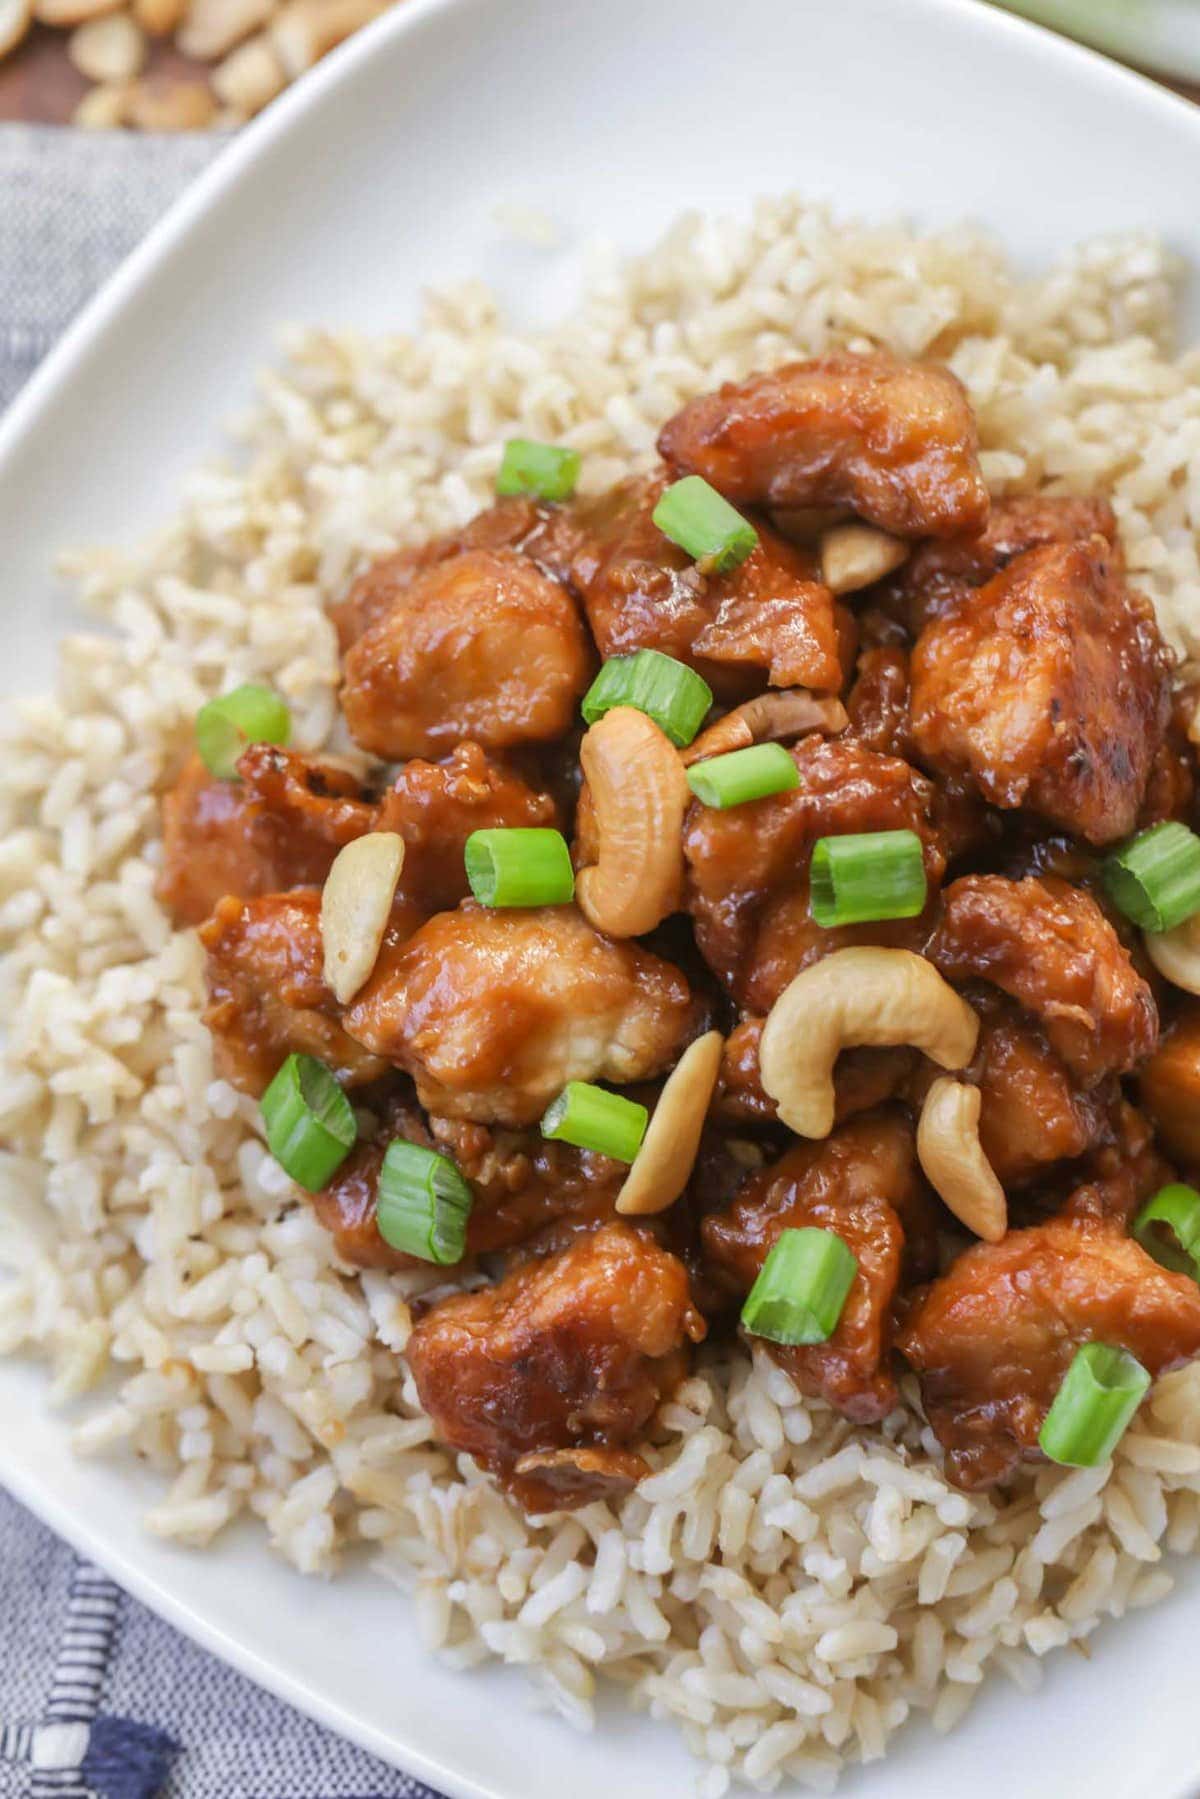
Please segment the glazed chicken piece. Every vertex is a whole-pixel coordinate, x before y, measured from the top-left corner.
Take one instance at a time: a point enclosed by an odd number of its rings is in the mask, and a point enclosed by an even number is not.
[[[470,739],[490,750],[549,740],[568,730],[593,668],[592,653],[573,597],[526,556],[512,550],[470,550],[422,569],[397,594],[391,607],[359,636],[345,657],[341,704],[351,736],[364,748],[384,758],[435,757]]]
[[[1196,788],[1196,751],[1188,734],[1197,712],[1197,694],[1185,685],[1174,692],[1166,734],[1151,764],[1137,823],[1139,831],[1166,819],[1176,819],[1191,824],[1195,808]]]
[[[1000,1243],[974,1245],[928,1290],[899,1334],[899,1348],[920,1372],[925,1412],[947,1455],[947,1472],[956,1483],[971,1490],[1005,1479],[1024,1459],[1038,1458],[1037,1435],[1076,1350],[1089,1340],[1127,1349],[1155,1376],[1200,1352],[1200,1289],[1190,1278],[1164,1270],[1134,1241],[1111,1227],[1066,1218],[1008,1234]]]
[[[222,780],[211,775],[197,753],[190,757],[162,804],[164,861],[156,893],[178,926],[195,925],[207,918],[221,898],[232,893],[247,899],[323,881],[340,846],[373,828],[374,806],[366,800],[358,781],[341,769],[268,744],[253,744],[239,758],[239,780]]]
[[[931,819],[931,783],[898,759],[880,756],[852,741],[810,735],[790,750],[801,779],[797,789],[721,812],[694,802],[685,819],[684,844],[688,875],[685,903],[695,923],[697,943],[706,961],[744,1010],[765,1015],[795,972],[833,949],[862,942],[920,949],[929,927],[922,919],[822,931],[808,913],[808,866],[813,842],[825,834],[911,829],[922,838],[931,890],[939,883],[945,862]]]
[[[966,876],[943,891],[943,917],[926,953],[950,981],[984,980],[1008,993],[1039,1021],[1049,1043],[1080,1085],[1092,1088],[1108,1074],[1129,1073],[1153,1051],[1157,1038],[1157,1012],[1149,986],[1135,970],[1114,929],[1091,896],[1059,879],[1030,877],[1014,882],[997,875]]]
[[[1190,1000],[1164,1033],[1156,1050],[1138,1071],[1138,1091],[1141,1104],[1157,1128],[1168,1149],[1188,1163],[1200,1165],[1200,1004]]]
[[[687,1369],[687,1345],[705,1336],[683,1264],[638,1230],[616,1222],[581,1238],[558,1254],[522,1264],[496,1286],[453,1296],[432,1308],[414,1328],[407,1352],[421,1400],[444,1444],[487,1468],[528,1512],[539,1513],[621,1494],[650,1470],[631,1449]]]
[[[1086,1157],[1079,1174],[1086,1177],[1082,1185],[1076,1185],[1058,1208],[1063,1216],[1108,1223],[1125,1232],[1144,1203],[1164,1186],[1179,1177],[1158,1150],[1151,1121],[1122,1099],[1117,1098],[1110,1110],[1110,1141],[1101,1144]]]
[[[595,931],[573,907],[494,911],[470,902],[430,919],[407,943],[381,955],[375,973],[344,1016],[345,1029],[366,1048],[412,1074],[422,1104],[432,1113],[484,1123],[524,1124],[536,1121],[569,1080],[631,1083],[665,1071],[702,1027],[702,1013],[679,970],[633,943],[612,941]]]
[[[217,1070],[242,1091],[260,1095],[290,1052],[307,1053],[325,1062],[343,1085],[357,1085],[377,1078],[386,1071],[386,1062],[349,1037],[340,1026],[338,1005],[323,978],[323,950],[319,926],[320,894],[316,888],[303,888],[253,899],[225,896],[198,935],[207,952],[206,977],[210,1003],[203,1017],[213,1035]]]
[[[1099,536],[1085,544],[1053,545],[1026,552],[979,590],[972,590],[925,627],[913,651],[911,708],[914,743],[925,765],[949,776],[969,776],[987,801],[1006,810],[1024,806],[1096,844],[1110,843],[1129,833],[1136,822],[1153,760],[1162,742],[1170,708],[1170,658],[1148,601],[1126,588],[1110,546]]]
[[[979,531],[986,523],[990,503],[977,458],[977,433],[967,396],[957,378],[943,367],[902,361],[885,352],[862,355],[841,352],[811,361],[790,364],[693,400],[669,421],[658,438],[663,459],[681,471],[700,474],[734,503],[792,508],[845,507],[872,524],[902,537],[944,537]]]
[[[587,537],[572,566],[572,581],[582,595],[592,633],[604,658],[654,648],[698,669],[719,697],[734,701],[758,690],[767,679],[775,686],[800,685],[823,691],[838,691],[843,678],[838,631],[840,608],[816,576],[815,564],[758,520],[759,545],[740,566],[726,575],[705,574],[688,554],[663,535],[650,516],[669,479],[660,472],[624,483],[590,509]]]
[[[835,1067],[835,1120],[839,1123],[861,1111],[868,1110],[907,1091],[913,1079],[920,1057],[915,1049],[900,1047],[855,1047],[842,1052]],[[749,1123],[776,1123],[778,1106],[762,1089],[759,1061],[759,1047],[764,1020],[760,1017],[744,1017],[725,1040],[715,1113],[722,1120]]]
[[[886,1110],[857,1117],[820,1142],[798,1144],[778,1162],[745,1180],[730,1211],[705,1218],[702,1228],[703,1253],[714,1275],[739,1296],[748,1292],[775,1242],[785,1229],[815,1227],[839,1234],[857,1258],[859,1267],[835,1332],[826,1343],[800,1347],[766,1345],[805,1393],[823,1398],[856,1423],[879,1422],[897,1405],[898,1395],[890,1364],[893,1309],[910,1235],[908,1262],[928,1274],[934,1265],[933,1209],[918,1173],[912,1127],[902,1111]]]
[[[912,735],[910,711],[910,672],[908,652],[898,644],[868,646],[859,655],[855,679],[845,702],[849,721],[847,734],[876,753],[910,760],[912,756]]]

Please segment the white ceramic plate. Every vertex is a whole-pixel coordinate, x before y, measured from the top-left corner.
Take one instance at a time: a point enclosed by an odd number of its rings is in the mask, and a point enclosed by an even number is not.
[[[0,534],[6,652],[0,683],[27,690],[44,683],[68,608],[49,573],[58,546],[131,536],[163,513],[184,470],[214,447],[223,417],[244,398],[281,322],[299,319],[380,328],[411,320],[422,286],[473,272],[498,285],[522,314],[549,313],[569,301],[583,239],[598,232],[638,247],[685,206],[739,209],[757,192],[796,186],[870,215],[907,211],[923,222],[980,217],[1033,263],[1088,232],[1153,225],[1200,263],[1200,115],[1096,58],[969,0],[609,0],[569,8],[554,0],[408,0],[296,89],[232,147],[85,314],[0,427]],[[529,1717],[517,1674],[449,1675],[423,1657],[404,1598],[362,1570],[329,1585],[294,1576],[250,1529],[203,1557],[141,1537],[136,1518],[150,1491],[126,1470],[72,1460],[65,1421],[45,1414],[40,1371],[0,1363],[0,1476],[39,1513],[157,1610],[261,1682],[370,1749],[462,1799],[657,1799],[690,1791],[692,1766],[670,1732],[611,1707],[599,1735],[585,1743],[551,1717]],[[849,1777],[844,1792],[907,1799],[974,1788],[1031,1799],[1183,1799],[1200,1789],[1193,1667],[1198,1579],[1188,1575],[1172,1601],[1100,1634],[1091,1661],[1061,1657],[1036,1699],[989,1690],[962,1731],[943,1744],[917,1729],[886,1765]],[[535,202],[562,225],[567,247],[555,255],[505,247],[493,213],[500,202]]]

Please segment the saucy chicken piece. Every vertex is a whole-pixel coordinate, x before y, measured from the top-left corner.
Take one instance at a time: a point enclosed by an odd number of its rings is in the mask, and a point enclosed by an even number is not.
[[[626,1488],[649,1471],[644,1461],[627,1453],[687,1369],[687,1345],[706,1334],[683,1265],[646,1234],[616,1222],[578,1240],[558,1254],[523,1264],[494,1287],[452,1296],[433,1307],[414,1328],[407,1353],[421,1400],[444,1444],[487,1468],[525,1509],[538,1514],[613,1493],[613,1475]],[[593,1449],[598,1459],[558,1454]],[[605,1452],[626,1451],[616,1462]]]
[[[558,822],[556,805],[548,793],[538,791],[503,763],[489,757],[477,743],[463,743],[437,764],[415,759],[405,764],[380,804],[374,829],[398,833],[405,840],[404,886],[432,911],[453,907],[469,893],[464,864],[465,841],[476,829],[554,827]]]
[[[569,728],[592,669],[592,655],[575,602],[564,586],[542,572],[531,559],[512,550],[466,551],[421,570],[398,593],[392,606],[357,639],[345,657],[341,704],[351,736],[364,748],[385,758],[436,757],[468,738],[489,749],[550,740]]]
[[[1077,1348],[1092,1340],[1129,1350],[1154,1377],[1200,1352],[1200,1288],[1189,1278],[1162,1268],[1134,1241],[1110,1227],[1072,1219],[1055,1219],[966,1250],[918,1303],[899,1336],[899,1348],[919,1371],[926,1415],[946,1452],[949,1477],[967,1489],[981,1488],[1010,1476],[1022,1460],[1039,1457],[1037,1436]]]
[[[775,1242],[784,1230],[813,1227],[836,1232],[858,1259],[858,1268],[837,1328],[826,1343],[800,1347],[767,1344],[769,1351],[807,1394],[823,1398],[857,1423],[879,1422],[896,1406],[899,1397],[890,1365],[893,1307],[905,1258],[905,1218],[912,1221],[915,1248],[929,1273],[933,1214],[917,1169],[913,1129],[903,1112],[885,1111],[856,1117],[824,1141],[798,1144],[779,1161],[745,1180],[729,1212],[706,1217],[701,1230],[705,1256],[715,1274],[739,1295],[748,1292]]]
[[[1110,1141],[1093,1150],[1086,1158],[1079,1173],[1087,1178],[1072,1190],[1058,1209],[1063,1216],[1108,1223],[1125,1232],[1144,1203],[1165,1185],[1177,1178],[1175,1171],[1159,1152],[1150,1120],[1118,1096],[1110,1110]]]
[[[976,426],[965,391],[952,372],[940,366],[903,361],[885,352],[860,355],[843,352],[761,373],[689,402],[661,431],[658,448],[666,461],[682,471],[700,474],[735,504],[799,507],[848,507],[861,518],[901,537],[949,536],[981,530],[988,518],[989,500],[978,462]]]
[[[810,735],[790,749],[801,779],[797,789],[723,811],[693,803],[685,819],[684,844],[688,875],[685,903],[694,920],[697,943],[709,966],[745,1010],[764,1015],[798,969],[833,949],[860,942],[920,948],[929,926],[920,919],[823,931],[809,915],[808,866],[813,844],[822,835],[910,828],[922,838],[929,883],[936,890],[945,863],[931,820],[931,783],[898,759],[880,756],[853,741]]]
[[[1200,1005],[1192,1000],[1166,1030],[1156,1050],[1138,1071],[1139,1100],[1153,1121],[1168,1149],[1187,1162],[1200,1165]]]
[[[824,691],[838,691],[843,674],[839,653],[838,612],[832,594],[816,579],[815,564],[758,520],[759,545],[744,562],[726,575],[705,574],[689,554],[664,536],[650,516],[669,480],[658,473],[622,484],[590,508],[587,535],[572,567],[572,581],[581,593],[592,634],[604,658],[652,648],[697,668],[720,697],[736,700],[758,689],[766,678],[776,686],[801,685]]]
[[[890,1047],[855,1047],[842,1052],[834,1069],[835,1120],[839,1123],[861,1111],[871,1109],[907,1090],[918,1066],[919,1052],[906,1046]],[[763,1091],[758,1054],[764,1020],[759,1017],[744,1017],[725,1040],[715,1112],[719,1118],[736,1122],[769,1123],[778,1121],[777,1104]]]
[[[876,753],[910,760],[912,755],[912,735],[910,711],[910,672],[908,651],[894,644],[868,646],[859,655],[855,680],[845,701],[849,722],[847,734]]]
[[[940,773],[969,776],[989,803],[1007,809],[1025,806],[1097,845],[1128,835],[1136,822],[1152,762],[1162,741],[1169,713],[1171,662],[1148,601],[1126,588],[1110,546],[1099,536],[1085,544],[1053,545],[1027,552],[925,627],[912,653],[912,734],[922,760]]]
[[[323,881],[340,846],[373,828],[374,807],[364,799],[359,783],[344,770],[268,744],[253,744],[239,758],[239,780],[222,780],[210,774],[198,753],[191,756],[162,803],[164,858],[156,893],[178,925],[196,925],[209,916],[219,900],[230,893],[249,898]]]
[[[1196,752],[1188,734],[1196,709],[1196,694],[1185,687],[1174,692],[1166,734],[1152,761],[1137,821],[1139,831],[1168,818],[1191,823],[1195,806],[1196,790]]]
[[[494,911],[469,902],[432,918],[404,944],[382,954],[371,979],[344,1016],[346,1030],[369,1050],[406,1069],[415,1078],[420,1102],[437,1115],[510,1124],[533,1123],[570,1080],[628,1083],[652,1076],[671,1066],[701,1027],[702,1013],[679,970],[633,943],[615,942],[597,933],[573,907]]]
[[[344,1086],[368,1082],[386,1072],[386,1062],[347,1035],[340,1026],[338,1005],[323,978],[323,949],[320,931],[320,892],[314,888],[249,899],[225,896],[198,933],[207,953],[206,978],[210,1003],[203,1017],[213,1037],[217,1069],[232,1084],[249,1093],[260,1094],[291,1052],[307,1053],[325,1062]]]
[[[1157,1038],[1157,1012],[1149,985],[1139,976],[1113,928],[1091,896],[1059,879],[1029,877],[1016,882],[997,875],[966,876],[943,891],[943,917],[926,953],[950,981],[984,980],[1008,993],[1039,1020],[1049,1043],[1079,1083],[1091,1088],[1108,1074],[1130,1072],[1153,1051]]]

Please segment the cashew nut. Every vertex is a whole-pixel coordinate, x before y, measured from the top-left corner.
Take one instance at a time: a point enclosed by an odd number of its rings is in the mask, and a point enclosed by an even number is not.
[[[405,839],[392,832],[372,832],[346,843],[335,858],[325,882],[321,898],[320,927],[324,954],[323,977],[340,1004],[346,1005],[362,987],[374,968],[389,918],[405,853]]]
[[[980,1089],[942,1076],[932,1083],[922,1108],[917,1131],[917,1153],[923,1172],[951,1212],[969,1229],[988,1242],[1000,1241],[1007,1228],[1006,1195],[980,1144],[978,1129],[981,1107]]]
[[[777,1104],[781,1121],[800,1136],[824,1139],[833,1128],[835,1104],[833,1070],[840,1050],[857,1045],[914,1045],[947,1070],[965,1067],[974,1053],[980,1023],[975,1013],[925,958],[899,948],[859,947],[836,951],[797,974],[776,1002],[764,1023],[760,1045],[760,1073],[762,1088]]]
[[[636,1156],[618,1196],[615,1211],[627,1216],[648,1216],[665,1210],[680,1196],[691,1174],[721,1064],[724,1041],[720,1033],[711,1030],[690,1045],[665,1083]]]
[[[842,702],[831,696],[816,696],[805,688],[769,691],[744,703],[726,714],[696,738],[682,756],[684,766],[763,741],[782,741],[815,730],[836,736],[846,728],[848,721]]]
[[[575,886],[578,905],[595,929],[619,939],[645,934],[680,906],[683,878],[682,823],[691,795],[678,753],[665,735],[646,714],[632,707],[615,707],[584,733],[579,756],[590,795],[591,827],[597,848],[596,865],[581,869]]]
[[[1189,993],[1200,995],[1200,914],[1196,914],[1173,930],[1161,933],[1143,932],[1143,942],[1149,959],[1160,973],[1174,985]]]
[[[836,526],[821,537],[820,544],[821,580],[836,596],[860,590],[882,579],[901,565],[909,557],[910,545],[870,525],[853,522]]]

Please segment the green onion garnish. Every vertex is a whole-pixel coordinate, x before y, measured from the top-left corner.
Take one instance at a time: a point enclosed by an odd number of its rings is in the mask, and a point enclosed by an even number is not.
[[[758,544],[758,536],[753,526],[701,476],[691,474],[664,490],[652,513],[653,522],[665,536],[681,547],[708,572],[721,575],[736,567],[748,557]]]
[[[1078,1467],[1097,1466],[1108,1460],[1152,1382],[1149,1372],[1127,1350],[1091,1341],[1078,1349],[1042,1426],[1038,1440],[1043,1453],[1053,1462]]]
[[[763,743],[693,764],[685,770],[690,789],[703,804],[720,809],[725,809],[799,787],[799,776],[796,765],[788,751],[779,743]]]
[[[573,495],[580,470],[581,458],[578,451],[518,438],[506,443],[495,485],[497,494],[503,496],[528,495],[550,501],[564,501]]]
[[[618,1094],[588,1083],[571,1081],[546,1111],[541,1122],[543,1137],[564,1141],[629,1164],[635,1160],[648,1124],[647,1108]]]
[[[473,1191],[452,1159],[400,1138],[390,1142],[382,1162],[377,1189],[376,1223],[380,1234],[392,1248],[440,1266],[460,1262],[465,1251],[467,1227],[473,1203]]]
[[[858,1268],[857,1259],[840,1236],[822,1228],[785,1229],[772,1247],[742,1308],[741,1321],[747,1332],[786,1345],[807,1345],[827,1341],[836,1328]]]
[[[1171,1183],[1163,1188],[1147,1202],[1134,1221],[1133,1234],[1145,1250],[1162,1265],[1176,1272],[1185,1273],[1200,1282],[1200,1191],[1182,1183]],[[1167,1227],[1167,1235],[1162,1231],[1159,1226]]]
[[[921,841],[911,829],[822,837],[814,845],[810,870],[810,912],[818,925],[827,928],[873,921],[917,917],[925,907],[927,888]]]
[[[1105,859],[1103,866],[1104,884],[1113,903],[1141,929],[1156,932],[1170,931],[1200,910],[1200,837],[1178,821],[1165,821],[1140,834]]]
[[[262,1096],[261,1109],[270,1153],[294,1181],[313,1193],[324,1187],[353,1147],[357,1136],[357,1125],[351,1104],[330,1070],[314,1057],[294,1052],[286,1059]]]
[[[568,904],[574,896],[574,877],[569,848],[561,833],[551,828],[493,828],[473,832],[466,841],[464,855],[465,871],[472,893],[479,902],[490,907],[530,907]]]
[[[712,691],[701,676],[681,662],[656,650],[645,649],[606,661],[585,696],[581,707],[583,718],[590,726],[616,706],[631,706],[648,715],[677,748],[690,745],[713,702]]]
[[[195,716],[195,734],[197,749],[210,772],[222,780],[237,779],[236,761],[250,743],[261,742],[284,745],[289,741],[291,724],[289,709],[283,700],[269,688],[248,683],[205,704]]]

